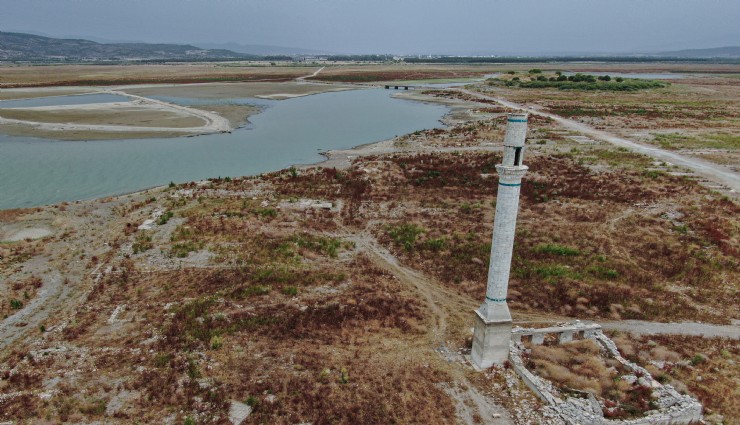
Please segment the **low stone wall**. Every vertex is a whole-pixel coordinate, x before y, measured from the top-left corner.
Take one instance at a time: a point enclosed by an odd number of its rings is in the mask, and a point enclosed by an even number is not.
[[[600,325],[576,323],[548,328],[532,329],[515,328],[512,332],[510,361],[515,371],[533,392],[548,405],[547,409],[559,416],[569,425],[673,425],[697,423],[702,420],[702,405],[691,396],[679,394],[671,385],[663,385],[653,379],[648,371],[622,357],[616,346],[601,330]],[[570,341],[574,334],[583,332],[584,338],[589,338],[599,342],[608,356],[612,357],[634,373],[634,379],[642,385],[650,386],[653,390],[653,395],[659,408],[650,412],[643,417],[629,420],[612,420],[604,417],[601,404],[592,394],[587,398],[568,397],[563,401],[560,393],[550,381],[540,378],[525,367],[521,356],[524,348],[521,344],[522,337],[531,335],[533,343],[543,343],[545,334],[556,333],[560,342]]]

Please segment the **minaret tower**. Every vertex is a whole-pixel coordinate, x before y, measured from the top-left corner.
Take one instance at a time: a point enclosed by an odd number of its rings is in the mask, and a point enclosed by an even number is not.
[[[506,301],[519,201],[521,181],[529,167],[523,165],[523,157],[527,128],[527,114],[509,114],[504,142],[504,155],[502,163],[496,166],[499,176],[498,191],[494,221],[494,227],[485,300],[476,311],[472,355],[472,361],[477,367],[484,369],[496,364],[501,364],[508,359],[512,322],[511,316]]]

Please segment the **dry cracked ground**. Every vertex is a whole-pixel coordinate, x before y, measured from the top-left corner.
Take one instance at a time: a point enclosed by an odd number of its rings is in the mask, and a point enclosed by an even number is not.
[[[470,344],[473,311],[484,293],[500,154],[493,141],[502,139],[505,109],[479,103],[471,113],[478,118],[441,130],[421,132],[394,140],[396,152],[357,157],[345,168],[309,167],[244,178],[227,178],[176,185],[126,196],[1,213],[2,234],[47,236],[0,243],[0,311],[5,317],[0,327],[0,420],[22,423],[227,423],[232,400],[253,408],[245,423],[426,423],[551,423],[540,403],[506,368],[475,373],[465,360]],[[728,325],[738,317],[738,203],[649,158],[594,141],[581,143],[550,120],[535,117],[530,124],[530,144],[510,284],[510,304],[517,324],[535,326],[577,318],[599,321],[696,321]],[[652,336],[634,337],[615,335],[626,356],[650,367],[663,380],[699,397],[709,414],[735,424],[740,418],[736,394],[740,350],[736,339]]]

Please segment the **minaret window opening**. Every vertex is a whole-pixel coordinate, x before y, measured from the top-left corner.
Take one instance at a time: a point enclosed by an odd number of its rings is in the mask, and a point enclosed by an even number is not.
[[[521,164],[521,155],[522,147],[516,147],[515,149],[515,153],[514,166],[520,166]]]

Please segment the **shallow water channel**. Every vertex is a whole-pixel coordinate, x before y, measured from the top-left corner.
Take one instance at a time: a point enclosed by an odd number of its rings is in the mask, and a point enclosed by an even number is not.
[[[252,99],[229,99],[222,102],[253,104],[264,107],[262,112],[249,118],[251,124],[227,134],[215,134],[193,137],[99,141],[64,141],[0,135],[0,209],[19,208],[120,194],[174,182],[184,182],[216,177],[251,175],[295,165],[321,161],[320,151],[343,149],[386,139],[418,130],[443,126],[439,120],[449,110],[443,106],[391,98],[392,92],[381,89],[367,89],[320,94],[279,101]],[[174,103],[187,104],[204,103],[194,99],[166,98]],[[209,105],[219,102],[208,100]]]

